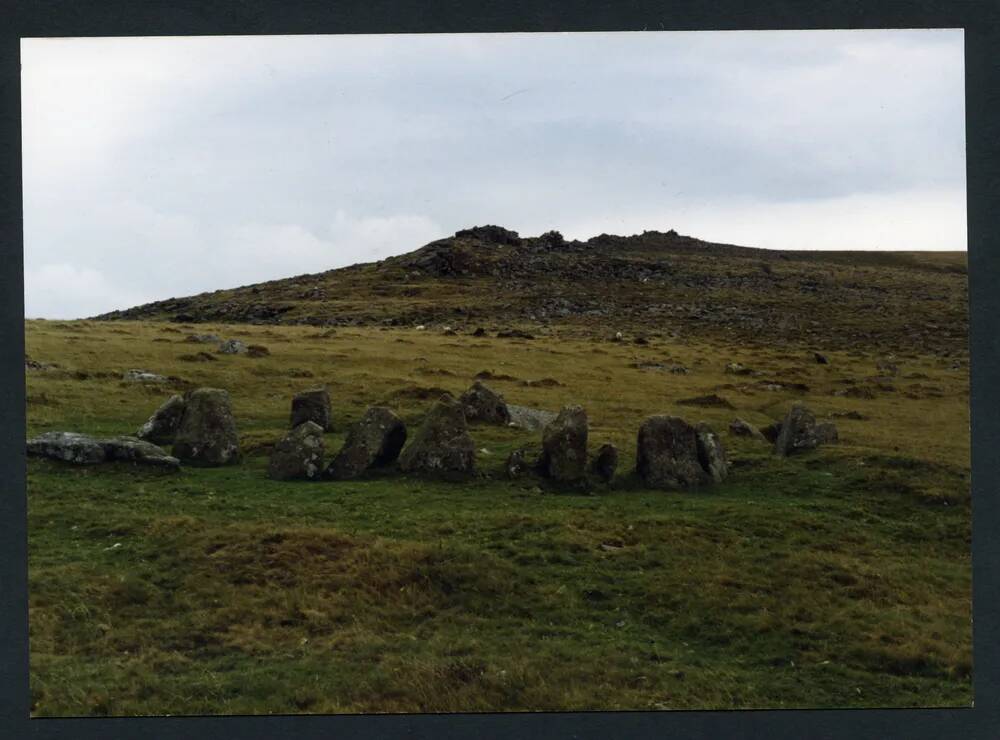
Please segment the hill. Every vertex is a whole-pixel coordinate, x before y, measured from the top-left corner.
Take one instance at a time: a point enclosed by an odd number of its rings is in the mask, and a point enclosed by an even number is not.
[[[152,303],[95,317],[100,320],[140,319],[196,323],[212,322],[338,326],[446,324],[461,330],[481,326],[494,330],[512,327],[543,333],[548,330],[659,332],[667,336],[692,334],[717,336],[750,343],[806,343],[833,349],[863,344],[879,351],[919,351],[946,355],[967,352],[968,303],[965,253],[775,251],[708,242],[673,232],[648,231],[628,237],[603,234],[584,241],[567,241],[557,231],[526,238],[495,225],[462,230],[406,254],[376,262]]]

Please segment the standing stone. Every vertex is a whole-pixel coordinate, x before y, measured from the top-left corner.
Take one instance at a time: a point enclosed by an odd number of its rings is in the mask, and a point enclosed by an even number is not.
[[[186,405],[182,396],[178,394],[172,396],[158,408],[150,418],[138,429],[136,436],[140,439],[159,445],[173,443]]]
[[[324,451],[323,430],[317,423],[306,421],[289,432],[276,445],[269,460],[268,477],[275,480],[316,479],[322,471],[322,460]]]
[[[317,424],[325,431],[329,431],[331,424],[331,401],[328,391],[324,388],[315,388],[298,393],[292,398],[291,409],[290,427],[294,428],[307,421],[311,421]]]
[[[491,424],[507,425],[511,418],[507,405],[502,395],[491,389],[477,379],[473,384],[459,399],[464,408],[465,416],[467,421],[479,421]]]
[[[445,394],[430,410],[410,443],[400,455],[400,468],[405,472],[420,472],[451,477],[467,477],[475,471],[475,445],[468,432],[462,404],[449,394]]]
[[[653,488],[672,489],[694,487],[711,482],[711,476],[700,463],[698,452],[698,433],[696,429],[680,418],[666,415],[658,415],[647,418],[640,427],[638,434],[636,471],[646,486]]]
[[[337,479],[347,479],[355,477],[371,468],[386,466],[395,461],[404,445],[407,435],[406,427],[402,420],[388,408],[375,406],[368,409],[360,420],[351,426],[343,447],[327,468],[325,476]]]
[[[825,442],[837,441],[837,431],[832,423],[817,425],[814,415],[805,407],[800,404],[795,404],[788,412],[782,423],[774,444],[774,452],[782,457],[813,449]]]
[[[605,482],[610,482],[613,478],[618,465],[619,457],[619,452],[617,447],[612,444],[604,444],[599,448],[592,465],[592,472]]]
[[[539,468],[543,475],[558,481],[576,481],[584,478],[586,470],[587,454],[588,420],[585,410],[579,405],[563,407],[555,419],[543,429],[542,452],[539,462]]]
[[[515,479],[521,476],[528,471],[529,467],[524,449],[516,449],[510,453],[505,463],[504,472],[509,479]]]
[[[238,462],[240,457],[239,443],[235,421],[231,409],[229,393],[225,390],[210,388],[200,388],[185,394],[185,409],[178,427],[173,447],[173,455],[183,461],[206,466],[219,466]]]
[[[722,443],[718,435],[705,423],[700,423],[696,426],[698,459],[701,466],[706,472],[714,483],[720,483],[725,479],[728,473],[728,460]]]

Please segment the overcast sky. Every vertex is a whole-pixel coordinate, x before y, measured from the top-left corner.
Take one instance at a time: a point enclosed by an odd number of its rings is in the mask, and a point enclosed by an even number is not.
[[[27,317],[73,318],[156,300],[370,261],[407,251],[471,225],[496,223],[532,236],[553,228],[572,238],[668,229],[714,241],[787,249],[966,249],[963,38],[961,31],[833,31],[236,37],[24,40],[22,44],[25,280]]]

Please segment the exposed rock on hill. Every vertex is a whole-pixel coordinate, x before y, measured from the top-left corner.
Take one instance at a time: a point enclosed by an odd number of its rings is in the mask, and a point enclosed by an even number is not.
[[[780,252],[707,242],[670,231],[621,236],[603,234],[584,241],[567,239],[555,231],[535,237],[526,237],[492,224],[464,229],[405,254],[376,262],[148,304],[99,316],[103,319],[151,319],[182,322],[337,325],[446,326],[463,335],[488,322],[503,327],[508,336],[536,335],[536,329],[556,323],[606,335],[611,327],[627,336],[643,336],[652,324],[659,331],[721,335],[730,340],[821,343],[828,350],[847,349],[862,343],[887,354],[911,350],[950,352],[967,350],[967,285],[964,253],[836,252]]]

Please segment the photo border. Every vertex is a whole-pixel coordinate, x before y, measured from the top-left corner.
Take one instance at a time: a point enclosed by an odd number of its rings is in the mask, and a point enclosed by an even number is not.
[[[138,3],[125,0],[16,0],[0,10],[0,250],[4,256],[0,268],[0,481],[0,736],[15,738],[221,738],[405,737],[418,738],[651,737],[888,738],[991,737],[1000,723],[1000,502],[1000,290],[1000,233],[996,216],[1000,195],[1000,3],[989,0],[830,2],[736,0],[614,3],[585,0],[561,3],[518,0],[500,3],[386,0],[321,3],[314,0],[172,0]],[[22,192],[21,187],[19,42],[22,37],[593,31],[844,29],[853,28],[963,28],[965,33],[967,195],[972,460],[974,665],[973,670],[974,709],[737,710],[725,711],[360,715],[237,717],[29,719],[27,583],[27,511],[25,489],[25,425]]]

